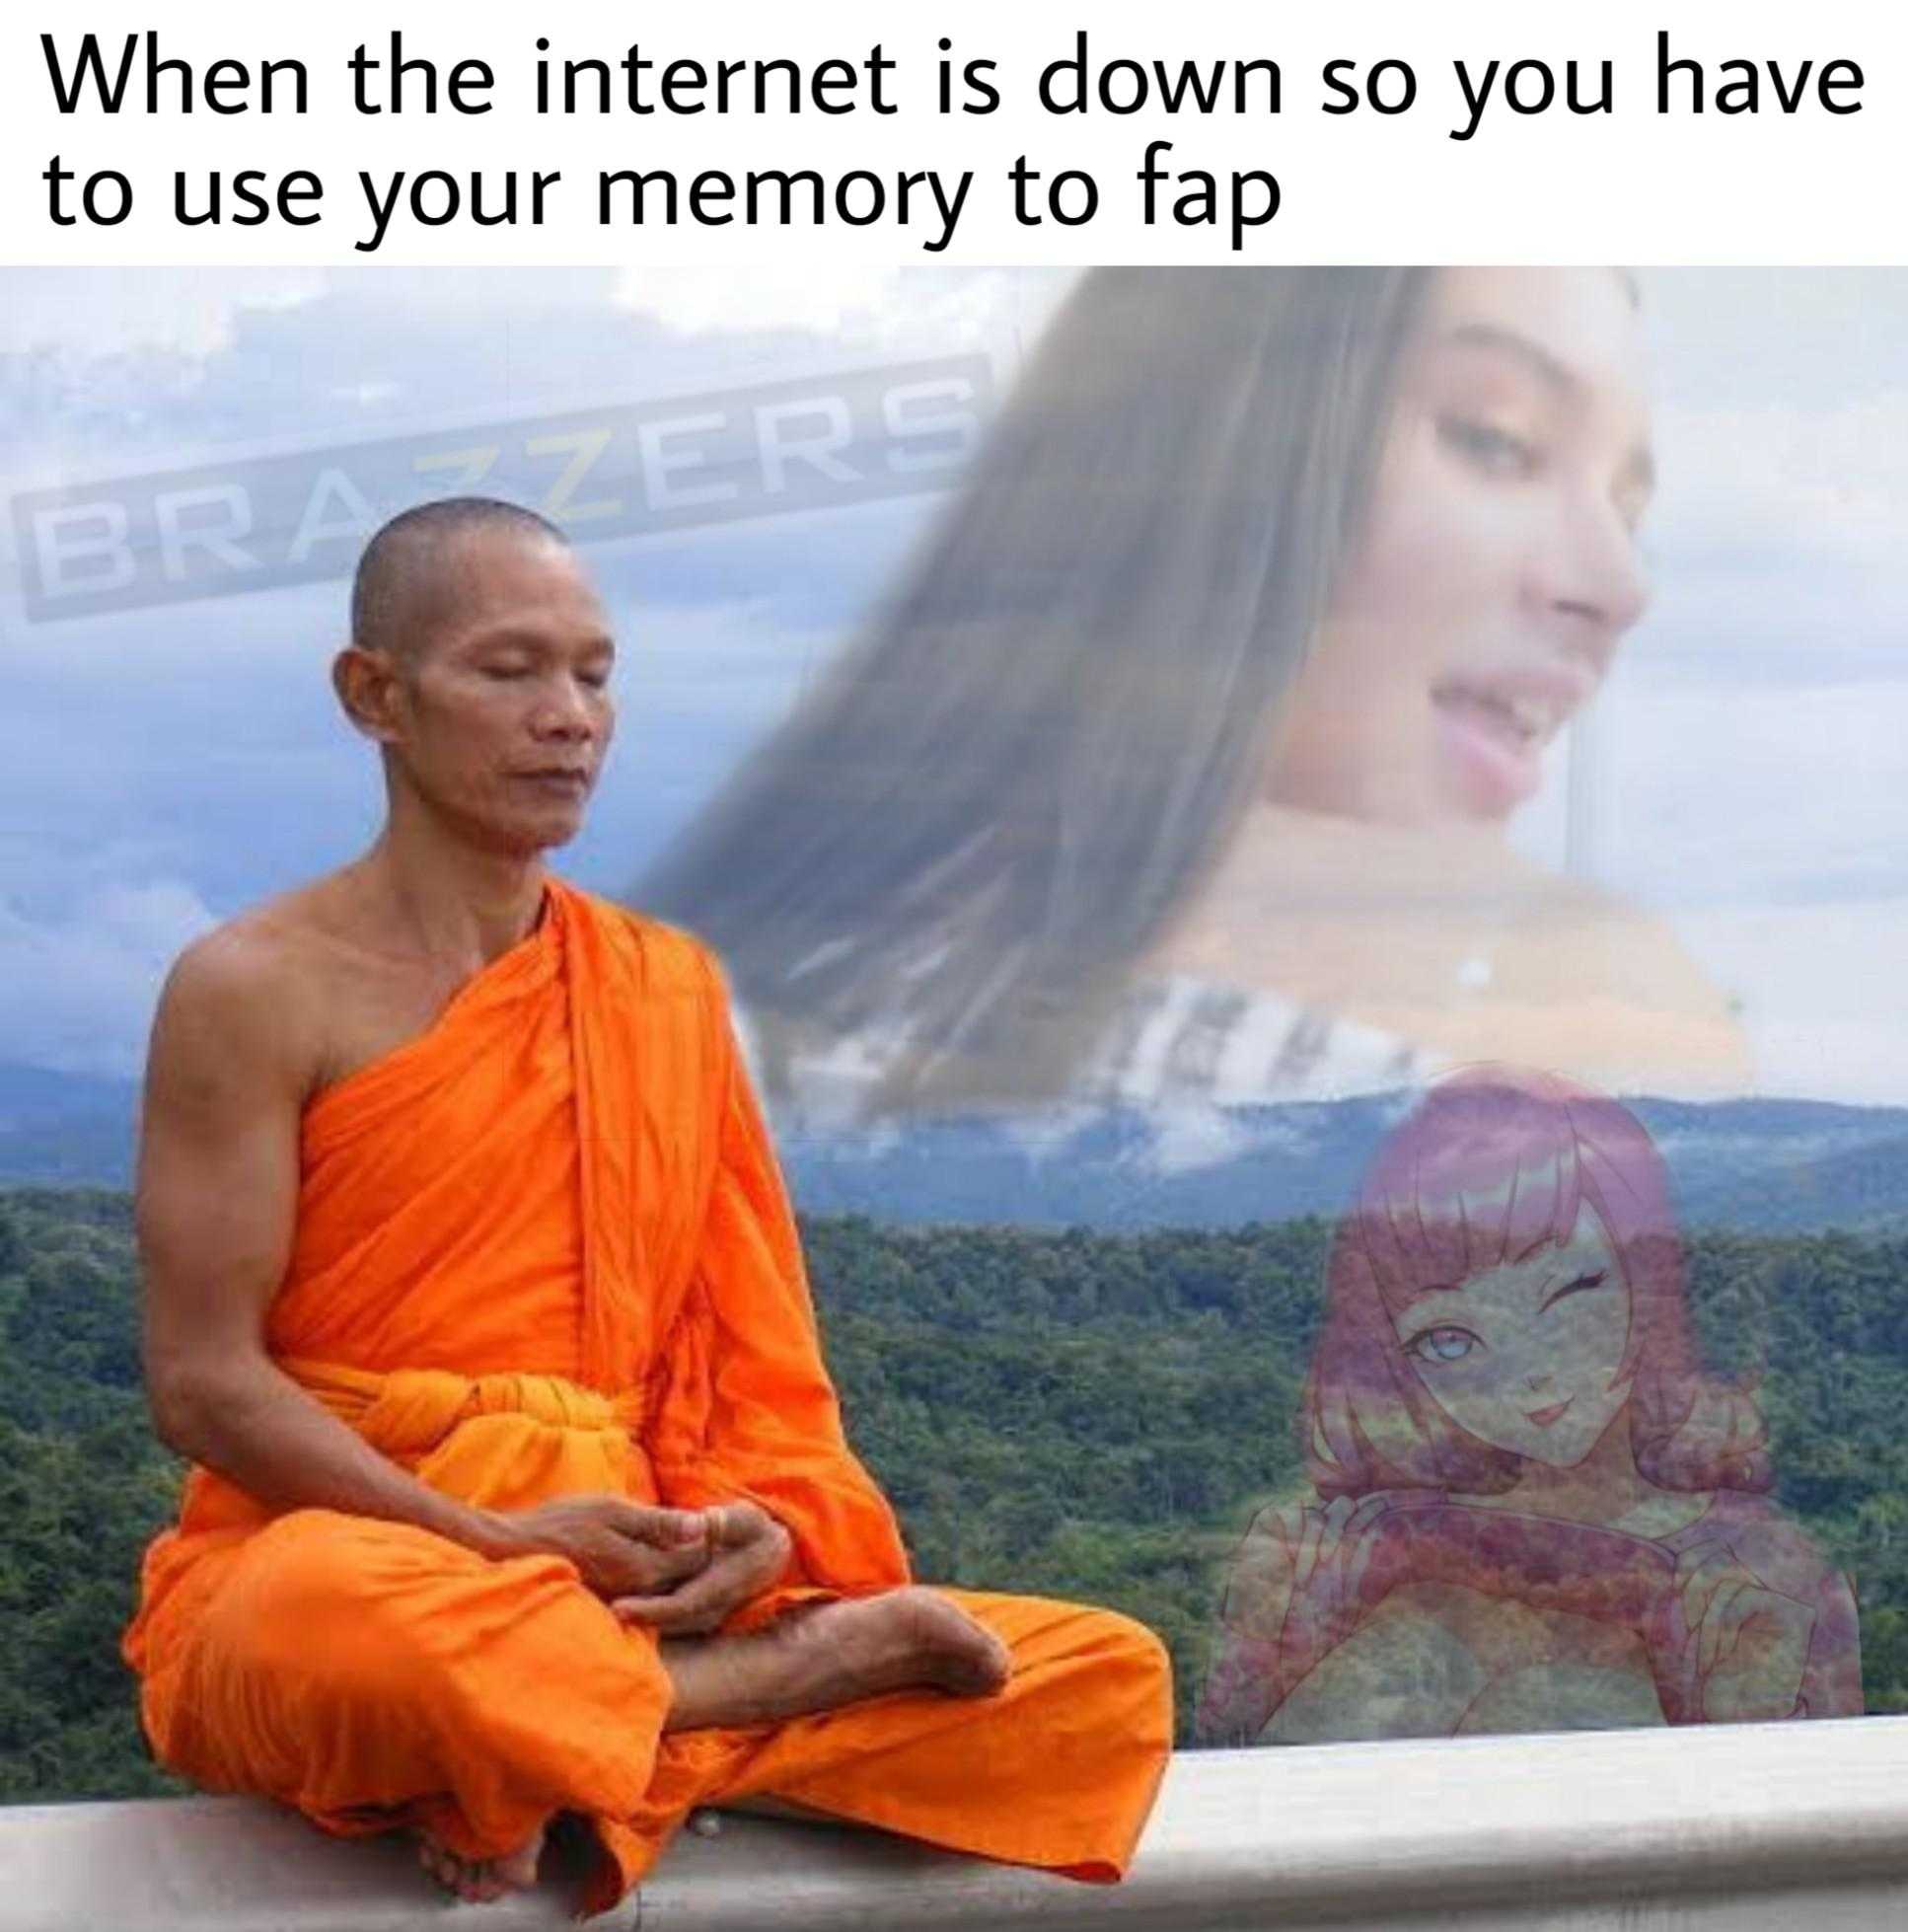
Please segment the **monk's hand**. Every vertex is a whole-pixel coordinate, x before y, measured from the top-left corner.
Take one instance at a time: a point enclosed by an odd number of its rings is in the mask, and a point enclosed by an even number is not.
[[[711,1559],[707,1514],[640,1505],[610,1493],[565,1496],[524,1511],[505,1513],[501,1519],[511,1552],[557,1554],[573,1562],[586,1586],[605,1600],[668,1591],[702,1572]]]
[[[735,1611],[780,1578],[793,1546],[788,1530],[775,1519],[753,1502],[739,1501],[705,1510],[707,1561],[700,1573],[668,1592],[632,1593],[612,1600],[611,1607],[620,1618],[655,1629],[659,1634],[676,1636],[702,1635],[715,1630]]]

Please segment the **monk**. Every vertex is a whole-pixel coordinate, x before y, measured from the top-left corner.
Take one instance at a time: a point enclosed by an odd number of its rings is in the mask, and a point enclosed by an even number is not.
[[[362,857],[207,934],[180,956],[162,993],[151,1041],[138,1185],[148,1388],[157,1432],[190,1463],[178,1521],[151,1543],[125,1644],[155,1756],[203,1787],[275,1797],[337,1835],[410,1829],[434,1878],[473,1900],[531,1884],[552,1821],[582,1821],[595,1853],[580,1915],[624,1897],[694,1806],[766,1800],[1091,1881],[1122,1877],[1161,1776],[1171,1733],[1167,1664],[1154,1636],[1118,1615],[1049,1601],[913,1586],[894,1514],[849,1449],[822,1356],[791,1214],[708,950],[691,936],[578,891],[546,871],[545,854],[576,835],[613,733],[611,627],[568,544],[538,516],[486,499],[453,499],[396,517],[365,551],[332,679],[346,714],[383,753],[389,817]]]

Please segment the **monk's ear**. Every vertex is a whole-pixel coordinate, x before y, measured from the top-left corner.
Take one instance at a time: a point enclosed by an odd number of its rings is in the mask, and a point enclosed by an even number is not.
[[[395,741],[400,735],[397,712],[402,680],[397,667],[387,652],[350,643],[341,648],[332,659],[331,681],[339,703],[356,729],[380,744]]]

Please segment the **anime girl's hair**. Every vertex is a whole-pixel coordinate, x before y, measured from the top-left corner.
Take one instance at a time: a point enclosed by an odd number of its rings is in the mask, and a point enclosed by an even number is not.
[[[1216,860],[1264,779],[1288,692],[1359,531],[1388,424],[1403,346],[1431,273],[1417,268],[1098,270],[1085,276],[1047,331],[959,493],[865,634],[630,896],[713,942],[752,1020],[766,1085],[784,1092],[795,1048],[885,1038],[893,1047],[877,1106],[1062,1093],[1146,948]]]
[[[1327,1308],[1299,1411],[1301,1449],[1322,1498],[1416,1486],[1472,1494],[1501,1493],[1515,1484],[1523,1458],[1464,1432],[1435,1402],[1399,1342],[1392,1318],[1431,1288],[1455,1284],[1549,1242],[1568,1243],[1583,1204],[1601,1221],[1631,1295],[1630,1332],[1617,1376],[1634,1384],[1629,1409],[1636,1465],[1651,1483],[1671,1490],[1768,1490],[1773,1478],[1763,1423],[1751,1395],[1702,1373],[1687,1314],[1684,1262],[1664,1165],[1646,1128],[1617,1101],[1560,1077],[1501,1066],[1466,1069],[1437,1082],[1388,1136],[1370,1164],[1357,1203],[1338,1226],[1327,1263]]]

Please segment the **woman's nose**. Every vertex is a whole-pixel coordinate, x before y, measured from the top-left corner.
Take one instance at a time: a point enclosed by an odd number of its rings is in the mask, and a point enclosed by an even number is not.
[[[1531,1371],[1525,1377],[1527,1387],[1534,1392],[1544,1389],[1554,1382],[1554,1372],[1546,1367]]]
[[[1541,562],[1538,592],[1566,651],[1582,658],[1599,678],[1606,671],[1619,641],[1641,617],[1648,603],[1649,587],[1634,533],[1618,507],[1599,491],[1568,492],[1560,497],[1554,530]]]

